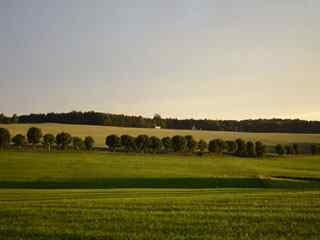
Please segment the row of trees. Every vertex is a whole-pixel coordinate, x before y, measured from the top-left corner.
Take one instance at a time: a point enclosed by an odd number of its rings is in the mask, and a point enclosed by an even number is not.
[[[15,135],[12,139],[9,131],[4,128],[0,128],[0,148],[2,149],[8,147],[11,142],[18,147],[22,147],[28,143],[34,147],[39,144],[43,144],[50,152],[52,146],[55,145],[59,148],[64,150],[68,148],[71,144],[75,150],[79,150],[84,149],[91,150],[94,148],[95,142],[92,137],[88,136],[83,139],[79,137],[72,137],[69,133],[63,132],[60,133],[55,136],[52,134],[45,134],[44,136],[40,128],[33,127],[28,130],[27,136],[20,134]]]
[[[234,141],[225,141],[221,139],[214,139],[208,142],[203,140],[197,141],[190,135],[159,138],[155,136],[140,135],[136,137],[125,135],[120,136],[112,134],[106,137],[105,143],[110,151],[140,152],[147,153],[191,152],[192,153],[196,152],[203,153],[207,151],[211,153],[221,154],[226,153],[242,157],[262,157],[266,152],[266,147],[262,142],[258,141],[257,142],[247,141],[247,142],[240,138]],[[34,147],[41,143],[50,151],[53,145],[64,151],[72,146],[75,150],[79,150],[83,149],[90,150],[94,149],[95,143],[94,139],[90,136],[88,136],[83,139],[74,135],[73,138],[69,133],[63,132],[56,135],[48,134],[43,135],[41,129],[33,127],[27,131],[27,135],[18,134],[11,138],[10,132],[4,128],[0,128],[0,148],[6,148],[11,142],[18,147],[22,147],[28,143]],[[289,154],[299,154],[302,152],[298,144],[288,145],[284,146],[284,145],[279,144],[275,146],[275,152],[280,155]],[[312,144],[309,151],[313,154],[320,154],[320,145]]]
[[[149,153],[187,152],[192,153],[196,152],[203,153],[207,151],[211,153],[221,154],[225,152],[239,156],[246,157],[262,157],[266,151],[265,145],[258,141],[259,142],[254,143],[250,141],[246,142],[242,139],[238,139],[235,141],[224,141],[221,139],[212,139],[208,144],[205,140],[196,141],[191,135],[185,136],[164,137],[161,139],[155,136],[140,135],[136,137],[125,135],[120,136],[112,134],[106,137],[105,143],[110,151],[140,152]],[[43,135],[41,129],[33,127],[28,130],[26,137],[25,135],[18,134],[11,139],[9,131],[3,128],[0,129],[0,147],[3,148],[7,147],[12,142],[15,146],[22,147],[28,143],[33,147],[41,143],[50,151],[52,146],[54,145],[63,150],[67,149],[71,145],[75,150],[79,150],[83,149],[92,150],[95,143],[93,138],[89,136],[84,139],[77,137],[72,137],[69,133],[63,132],[56,135],[48,134]]]
[[[283,145],[279,144],[275,146],[275,152],[279,155],[283,155],[288,154],[286,155],[295,154],[299,154],[303,151],[299,148],[301,147],[297,144],[287,145]],[[312,144],[308,146],[310,147],[310,153],[314,155],[316,154],[320,154],[320,145],[316,144]]]
[[[163,119],[158,113],[152,118],[147,118],[140,116],[131,116],[120,114],[113,114],[90,111],[88,112],[81,112],[73,111],[68,113],[59,113],[35,114],[7,117],[0,113],[0,123],[40,123],[49,122],[58,123],[81,124],[101,125],[110,126],[148,128],[152,128],[156,126],[161,126],[162,128],[175,129],[191,129],[193,128],[206,130],[227,131],[263,132],[284,132],[307,133],[320,133],[320,121],[307,121],[296,119],[267,119],[245,120],[238,121],[234,120],[215,120],[203,119],[199,120],[191,119],[179,119],[167,118]]]

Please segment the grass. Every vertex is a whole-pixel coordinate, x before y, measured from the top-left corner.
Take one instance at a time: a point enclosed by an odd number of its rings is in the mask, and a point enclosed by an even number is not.
[[[71,153],[63,152],[0,152],[0,239],[73,239],[231,239],[320,239],[320,156],[302,156],[270,157],[262,159],[233,157],[229,156],[198,156],[135,154],[92,152]]]
[[[47,240],[58,239],[215,239],[261,239],[265,240],[282,239],[319,239],[320,231],[320,191],[303,192],[299,191],[281,191],[261,189],[245,190],[221,190],[203,189],[199,190],[163,189],[129,189],[103,190],[0,190],[0,235],[5,239],[43,239]]]
[[[228,156],[198,156],[168,155],[136,154],[93,152],[72,153],[58,152],[51,153],[43,152],[0,152],[0,181],[61,181],[72,180],[87,181],[101,179],[126,178],[130,179],[135,178],[195,178],[255,178],[259,176],[270,177],[303,177],[315,178],[319,177],[320,169],[320,156],[301,156],[271,157],[263,159],[249,158],[243,158]]]
[[[105,146],[105,136],[112,134],[119,134],[117,135],[128,134],[135,136],[141,134],[152,135],[160,137],[179,135],[193,135],[198,140],[203,139],[207,141],[216,138],[221,138],[225,140],[233,140],[240,137],[246,140],[250,140],[255,141],[259,140],[268,145],[295,143],[320,143],[320,134],[307,134],[285,133],[257,133],[235,132],[209,131],[176,130],[160,129],[132,128],[113,127],[101,126],[79,125],[44,123],[46,124],[9,124],[11,125],[0,124],[0,127],[4,127],[10,130],[13,135],[20,133],[21,134],[26,134],[27,130],[32,126],[36,126],[42,129],[44,133],[50,133],[57,134],[58,132],[65,131],[70,133],[75,136],[83,137],[90,135],[95,139],[98,146]]]

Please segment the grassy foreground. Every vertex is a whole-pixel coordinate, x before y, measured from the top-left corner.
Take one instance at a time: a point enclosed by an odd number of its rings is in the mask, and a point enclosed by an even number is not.
[[[102,126],[82,125],[60,124],[47,123],[45,124],[0,124],[1,127],[7,128],[13,135],[18,134],[26,134],[29,128],[35,126],[41,128],[44,133],[49,133],[56,134],[62,131],[68,132],[74,136],[84,137],[90,135],[94,138],[98,146],[105,146],[105,136],[112,134],[118,134],[116,135],[128,134],[134,136],[141,134],[145,134],[149,136],[155,135],[153,136],[161,137],[179,135],[185,136],[186,135],[193,135],[195,139],[199,140],[202,139],[208,141],[212,139],[219,138],[226,140],[234,140],[238,138],[242,138],[247,141],[261,141],[267,145],[298,143],[320,143],[320,134],[305,134],[283,133],[257,133],[235,132],[211,131],[174,130],[162,129],[132,128],[112,127]]]
[[[0,190],[0,235],[5,239],[41,239],[45,240],[58,239],[214,239],[270,239],[319,239],[320,233],[320,191],[296,192],[259,189],[251,190],[214,190],[210,189],[192,190],[163,189],[159,190],[149,189],[123,189],[121,190]]]
[[[320,156],[297,156],[260,159],[214,156],[151,155],[95,152],[72,153],[62,152],[48,153],[44,152],[0,152],[0,239],[127,239],[277,239],[320,239]]]

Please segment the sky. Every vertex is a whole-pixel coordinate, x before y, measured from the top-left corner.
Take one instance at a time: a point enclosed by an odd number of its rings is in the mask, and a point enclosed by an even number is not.
[[[320,121],[320,0],[138,0],[0,0],[0,111],[8,115],[28,113],[82,111],[90,110],[135,115],[152,116],[157,113],[164,117],[226,119],[271,118],[296,118]]]

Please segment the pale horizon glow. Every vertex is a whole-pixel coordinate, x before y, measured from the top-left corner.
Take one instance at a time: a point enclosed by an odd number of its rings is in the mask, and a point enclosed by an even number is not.
[[[198,0],[116,0],[105,1],[101,0],[65,0],[25,0],[0,1],[0,111],[7,115],[18,114],[79,111],[93,111],[151,117],[158,112],[162,117],[224,119],[291,118],[309,120],[320,120],[320,30],[320,1],[314,0],[242,0]]]

